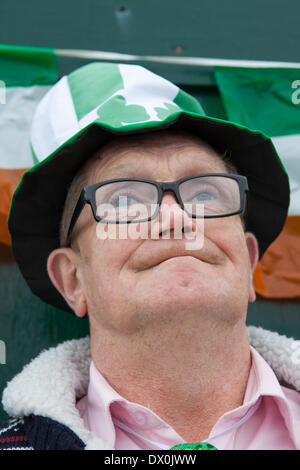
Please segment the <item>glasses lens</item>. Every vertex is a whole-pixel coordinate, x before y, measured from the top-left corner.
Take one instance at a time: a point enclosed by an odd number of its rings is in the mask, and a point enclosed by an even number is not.
[[[205,176],[191,179],[180,184],[179,189],[181,197],[185,207],[186,212],[190,215],[197,215],[202,214],[205,216],[227,215],[239,211],[241,208],[240,193],[238,181],[230,177],[218,176]]]
[[[103,222],[120,222],[135,221],[137,222],[146,220],[152,217],[156,209],[158,201],[158,192],[156,186],[150,183],[130,181],[117,181],[119,182],[108,183],[98,188],[95,195],[96,200],[97,214],[101,218]]]

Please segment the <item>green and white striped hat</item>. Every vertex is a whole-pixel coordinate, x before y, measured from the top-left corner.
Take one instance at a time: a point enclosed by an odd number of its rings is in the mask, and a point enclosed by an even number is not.
[[[24,277],[33,292],[45,301],[59,308],[70,311],[69,306],[54,287],[49,279],[46,266],[49,253],[59,247],[59,225],[68,188],[77,171],[92,154],[116,135],[134,134],[171,128],[189,131],[204,139],[219,152],[228,151],[240,174],[247,176],[250,190],[248,199],[246,228],[254,233],[258,239],[261,256],[281,231],[286,217],[289,203],[289,189],[288,178],[270,139],[262,133],[230,122],[206,116],[202,107],[196,99],[165,79],[140,66],[134,65],[95,62],[84,66],[61,78],[42,99],[37,108],[33,119],[31,133],[31,145],[36,164],[24,173],[23,177],[14,194],[8,221],[14,255]]]

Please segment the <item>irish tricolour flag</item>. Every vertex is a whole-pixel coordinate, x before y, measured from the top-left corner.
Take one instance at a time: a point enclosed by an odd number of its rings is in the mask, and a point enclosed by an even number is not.
[[[291,191],[291,199],[288,217],[284,229],[278,238],[269,248],[263,257],[255,273],[255,283],[257,292],[263,296],[271,298],[291,298],[300,297],[300,69],[269,69],[233,68],[225,67],[216,69],[216,79],[227,115],[230,120],[264,132],[270,136],[286,169],[289,176]]]
[[[13,193],[21,178],[23,172],[35,163],[30,146],[30,130],[32,118],[37,105],[44,95],[57,80],[57,66],[54,51],[49,49],[24,47],[5,45],[0,45],[0,243],[10,245],[10,237],[6,222]]]

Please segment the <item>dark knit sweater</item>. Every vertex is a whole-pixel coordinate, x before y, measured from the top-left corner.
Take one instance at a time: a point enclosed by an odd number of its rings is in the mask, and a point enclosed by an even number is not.
[[[83,450],[85,445],[79,437],[71,430],[66,426],[51,419],[40,416],[30,415],[23,418],[10,418],[0,423],[0,450]]]

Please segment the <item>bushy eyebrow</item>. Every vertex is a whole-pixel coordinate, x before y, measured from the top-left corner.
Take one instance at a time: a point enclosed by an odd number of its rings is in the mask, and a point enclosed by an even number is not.
[[[94,182],[98,182],[107,180],[111,179],[128,178],[145,178],[145,172],[138,172],[127,168],[123,168],[118,171],[111,171],[103,173],[100,172],[93,176],[93,180]]]
[[[113,166],[106,170],[104,170],[102,174],[100,168],[93,176],[93,182],[97,182],[102,181],[109,179],[126,178],[131,178],[156,179],[153,173],[153,167],[148,166],[144,165],[140,165],[137,167],[132,167],[127,164],[125,165],[121,163],[120,165]],[[214,164],[210,165],[206,163],[204,166],[198,165],[194,161],[194,163],[184,167],[178,170],[178,174],[174,173],[174,181],[183,177],[193,176],[195,174],[221,172],[228,172],[225,163],[224,165],[224,169],[216,169]]]
[[[96,176],[99,181],[108,179],[137,177],[142,178],[151,179],[151,171],[149,167],[139,165],[139,166],[135,168],[129,164],[121,164],[110,167],[106,169],[101,170],[101,168],[96,171],[93,176],[93,181]]]

